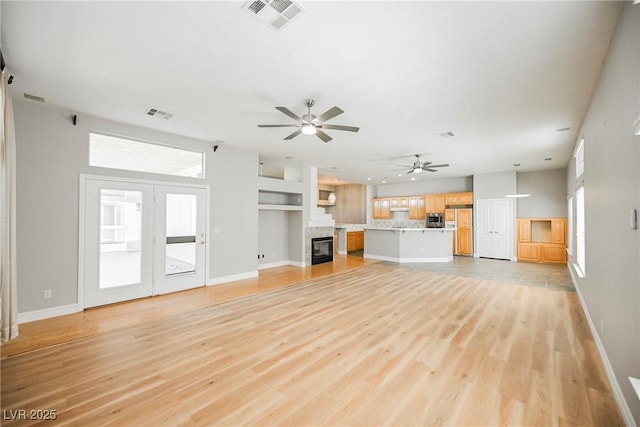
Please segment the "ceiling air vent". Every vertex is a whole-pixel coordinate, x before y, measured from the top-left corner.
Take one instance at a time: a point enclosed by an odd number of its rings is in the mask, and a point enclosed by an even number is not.
[[[149,116],[160,118],[167,120],[171,119],[173,116],[173,114],[167,112],[152,108],[151,108],[147,110],[146,114]]]
[[[279,30],[288,23],[304,9],[300,5],[292,0],[250,0],[241,7],[248,12],[257,17],[263,22],[270,26],[272,29]]]
[[[23,92],[24,98],[35,101],[44,103],[45,101],[46,100],[42,97],[26,93],[24,93]]]
[[[439,139],[443,139],[450,138],[455,136],[455,133],[450,131],[449,132],[445,132],[433,135]]]

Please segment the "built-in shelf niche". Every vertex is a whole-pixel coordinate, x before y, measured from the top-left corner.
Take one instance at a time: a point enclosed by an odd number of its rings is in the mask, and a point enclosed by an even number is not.
[[[331,185],[322,184],[318,184],[318,199],[317,206],[336,206],[335,197],[335,186]],[[334,196],[334,201],[330,200],[330,196],[332,193]]]
[[[531,241],[538,243],[550,243],[552,240],[552,224],[551,220],[531,220]]]
[[[258,193],[258,203],[259,209],[268,210],[302,210],[302,201],[303,199],[302,194],[260,190]]]

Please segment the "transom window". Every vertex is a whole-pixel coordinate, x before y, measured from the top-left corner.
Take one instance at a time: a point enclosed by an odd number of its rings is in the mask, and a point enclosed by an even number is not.
[[[150,143],[119,137],[96,133],[90,133],[90,153],[89,164],[92,166],[134,171],[204,179],[204,153],[196,151]]]

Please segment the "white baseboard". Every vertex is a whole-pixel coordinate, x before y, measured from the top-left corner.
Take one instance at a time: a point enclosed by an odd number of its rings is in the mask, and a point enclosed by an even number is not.
[[[400,258],[369,254],[365,253],[364,252],[363,257],[366,258],[399,263],[435,263],[448,262],[453,261],[453,256],[449,257],[420,258]]]
[[[613,392],[616,401],[627,426],[632,427],[636,427],[635,421],[615,375],[615,373],[607,355],[605,349],[588,309],[577,282],[573,269],[568,264],[568,268],[581,305],[593,337],[597,347],[607,375],[608,380]]]
[[[215,285],[228,282],[246,279],[253,278],[258,276],[258,270],[249,272],[230,275],[213,278],[208,279],[207,286]]]
[[[18,313],[18,323],[20,324],[33,321],[46,319],[59,316],[75,313],[82,311],[81,307],[76,303],[66,305],[31,311],[30,312]]]
[[[269,263],[259,264],[258,266],[258,270],[273,268],[277,267],[290,265],[290,261],[288,260],[283,260],[285,261],[281,261]]]
[[[289,261],[289,265],[302,268],[306,267],[306,266],[305,262]]]

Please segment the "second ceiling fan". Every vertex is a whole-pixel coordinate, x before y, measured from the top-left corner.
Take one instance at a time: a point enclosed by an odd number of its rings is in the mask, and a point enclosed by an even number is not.
[[[448,167],[450,164],[439,164],[435,165],[430,162],[420,162],[420,154],[415,154],[416,159],[412,166],[404,165],[396,165],[405,168],[411,168],[404,173],[419,173],[423,171],[436,172],[439,170],[436,168]],[[400,170],[406,170],[404,169],[397,169]]]
[[[333,139],[322,130],[324,129],[339,130],[343,131],[358,132],[358,127],[339,125],[325,124],[326,121],[343,113],[343,110],[336,106],[332,107],[321,115],[317,116],[311,114],[311,108],[315,104],[315,100],[311,99],[305,99],[304,104],[307,108],[307,113],[301,117],[294,113],[286,107],[274,107],[278,110],[298,122],[298,124],[264,125],[258,125],[258,127],[298,127],[296,131],[284,138],[286,140],[290,140],[301,134],[314,135],[314,134],[326,143]]]

